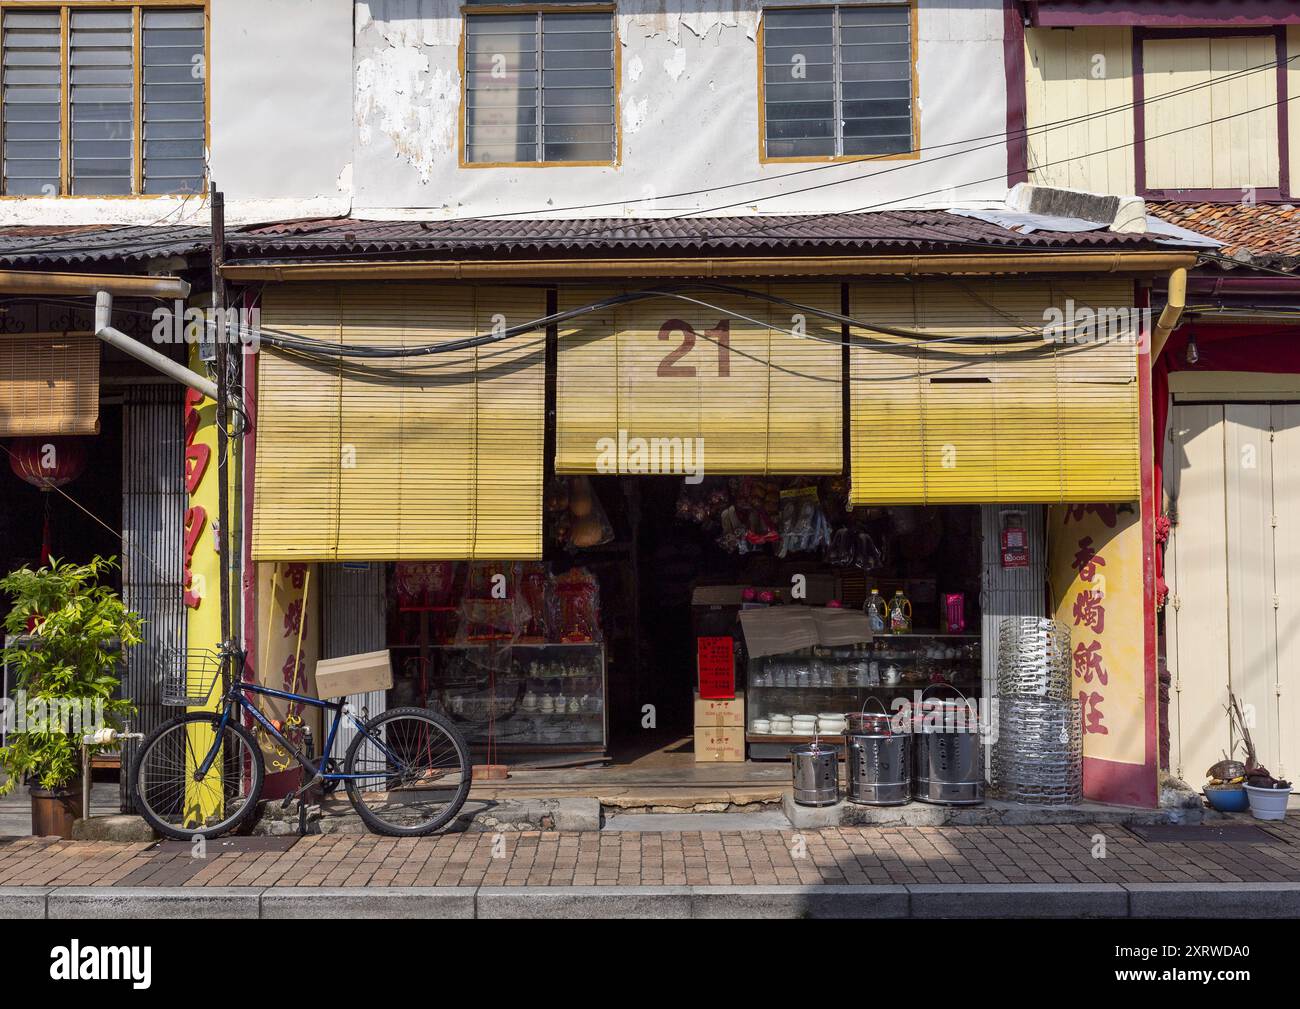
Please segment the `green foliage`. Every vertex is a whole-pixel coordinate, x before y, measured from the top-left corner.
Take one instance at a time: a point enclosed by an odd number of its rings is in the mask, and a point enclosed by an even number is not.
[[[96,557],[83,566],[51,560],[48,567],[18,569],[0,580],[0,589],[12,597],[12,606],[3,622],[8,635],[28,635],[26,644],[3,650],[13,675],[12,685],[23,692],[28,707],[54,709],[54,702],[76,702],[85,709],[101,703],[106,724],[121,729],[121,720],[136,710],[129,701],[112,697],[118,686],[117,666],[123,651],[142,642],[140,617],[127,609],[118,595],[109,587],[98,584],[103,575],[117,565],[114,558]],[[81,733],[69,734],[69,725],[50,723],[9,734],[9,745],[0,749],[0,766],[10,777],[0,788],[0,795],[12,790],[22,778],[29,777],[47,789],[64,787],[76,778],[80,769]]]

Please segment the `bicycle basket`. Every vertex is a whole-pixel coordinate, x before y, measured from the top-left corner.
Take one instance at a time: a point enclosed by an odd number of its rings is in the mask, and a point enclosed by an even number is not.
[[[161,678],[161,703],[170,706],[198,706],[206,704],[220,679],[224,661],[219,652],[208,648],[185,648],[173,646],[164,650],[159,659]]]

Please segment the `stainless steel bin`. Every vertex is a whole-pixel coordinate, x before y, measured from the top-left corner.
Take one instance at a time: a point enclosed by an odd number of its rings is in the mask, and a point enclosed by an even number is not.
[[[888,734],[846,734],[846,761],[847,799],[853,803],[882,806],[902,805],[909,802],[913,762],[912,741],[908,733]]]
[[[794,800],[798,805],[825,806],[837,803],[840,799],[838,776],[838,754],[835,748],[813,743],[792,747],[790,751]]]
[[[914,746],[913,797],[924,802],[947,805],[972,805],[984,802],[984,754],[981,734],[976,730],[968,728],[951,731],[919,728],[913,734]]]
[[[983,802],[985,785],[983,736],[975,704],[952,684],[934,684],[924,690],[919,708],[913,711],[914,758],[912,792],[914,798],[929,803],[945,805],[975,805]],[[956,693],[962,700],[925,700],[925,693],[942,687]]]

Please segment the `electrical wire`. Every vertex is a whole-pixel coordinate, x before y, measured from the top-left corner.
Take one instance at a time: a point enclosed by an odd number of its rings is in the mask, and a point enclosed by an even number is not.
[[[1282,61],[1275,61],[1222,75],[1137,102],[1131,102],[1064,119],[1052,121],[1038,126],[991,134],[919,148],[916,154],[972,143],[987,139],[999,142],[978,147],[968,148],[939,157],[906,162],[881,171],[852,176],[839,182],[857,181],[866,178],[873,179],[882,175],[988,149],[999,145],[1009,138],[1027,138],[1034,135],[1072,127],[1134,108],[1221,84],[1265,70],[1275,69],[1300,58],[1299,54]],[[624,206],[646,202],[667,200],[771,182],[776,182],[810,173],[876,161],[893,155],[873,155],[852,161],[821,164],[776,175],[753,178],[706,188],[650,197],[591,204],[574,205],[560,208],[549,207],[532,212],[549,214],[611,206]],[[661,219],[674,220],[693,215],[706,215],[722,209],[729,209],[752,202],[763,202],[823,187],[818,186],[786,193],[780,193],[704,210],[693,210]],[[17,249],[0,249],[0,258],[20,258],[31,252],[41,251],[60,242],[60,237],[53,237],[44,244]],[[169,243],[152,242],[133,243],[126,248],[137,253],[163,250]],[[180,204],[152,226],[156,226],[186,206],[193,197],[207,198],[205,193],[186,195]],[[337,239],[302,236],[297,240],[299,245],[320,244],[337,244]],[[529,216],[528,211],[512,211],[493,214],[481,215],[474,219],[488,219]],[[994,180],[979,180],[954,187],[945,187],[922,195],[932,195],[954,189],[960,189]],[[123,225],[97,233],[101,234],[138,227],[151,227],[136,225]],[[1086,153],[1080,157],[1090,157],[1103,152]],[[906,197],[889,203],[906,202]],[[244,261],[232,258],[231,263]],[[1049,166],[1040,164],[1039,169]],[[508,236],[499,240],[509,240]]]
[[[1225,83],[1266,70],[1277,70],[1281,64],[1277,60],[1222,75],[1145,99],[1141,103],[1131,102],[1029,127],[989,134],[917,148],[913,153],[919,154],[991,139],[998,143],[957,151],[939,158],[901,163],[879,172],[854,176],[854,180],[879,176],[1002,145],[1009,138],[1018,138],[1065,129],[1147,105]],[[806,174],[889,159],[897,155],[886,154],[816,165],[775,175],[754,177],[732,183],[650,197],[556,207],[539,208],[531,211],[511,211],[475,216],[474,220],[509,218],[524,218],[541,214],[553,214],[615,206],[626,206],[648,202],[657,202],[748,186],[781,181]],[[305,235],[297,240],[302,244],[316,243],[333,244],[337,239]],[[705,215],[725,207],[683,213]],[[1298,53],[1282,62],[1288,64],[1300,58]],[[757,200],[777,199],[786,194],[777,194]],[[679,217],[660,218],[671,221]],[[965,188],[971,183],[954,188]]]
[[[982,148],[973,148],[922,161],[910,161],[876,172],[861,174],[786,191],[769,196],[742,200],[701,210],[690,210],[654,220],[661,221],[703,219],[722,211],[865,180],[873,180],[890,173],[971,153]],[[767,221],[797,220],[800,225],[832,217],[863,213],[893,206],[902,206],[922,198],[1004,180],[1005,172],[994,176],[964,182],[845,210],[810,214],[768,215]],[[1279,107],[1283,102],[1273,101],[1256,107],[1145,137],[1144,142],[1166,138]],[[1131,141],[1035,165],[1036,171],[1134,147],[1139,140],[1135,137]],[[563,236],[566,243],[575,243],[587,238],[596,243],[607,241],[611,231],[625,226],[625,221]],[[375,252],[344,253],[309,257],[312,262],[339,260],[352,261],[374,255],[392,256],[405,250],[380,250]],[[439,237],[444,245],[482,244],[482,237]],[[528,234],[492,235],[492,242],[535,241],[537,236]],[[304,237],[295,240],[300,246],[338,244],[338,237],[322,238]],[[773,238],[772,231],[761,230],[729,234],[726,239],[751,238]],[[802,235],[790,237],[789,241],[805,241],[814,239],[843,240],[843,235]],[[940,234],[938,238],[947,244],[956,246],[975,245],[980,243]],[[231,257],[230,263],[275,262],[264,257],[251,256],[243,258]],[[1286,99],[1287,104],[1300,98],[1297,94]]]

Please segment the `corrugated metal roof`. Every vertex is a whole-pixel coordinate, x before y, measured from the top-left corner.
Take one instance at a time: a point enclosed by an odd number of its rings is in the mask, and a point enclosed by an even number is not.
[[[126,226],[93,225],[89,226],[17,226],[0,228],[0,265],[10,266],[39,264],[58,265],[80,265],[115,262],[136,263],[162,257],[190,255],[207,249],[210,245],[209,229],[205,227],[183,226]]]
[[[264,259],[287,256],[429,252],[444,255],[507,257],[520,253],[572,254],[576,252],[633,253],[676,251],[700,253],[743,251],[927,251],[950,248],[1050,249],[1054,250],[1156,247],[1147,236],[1117,234],[1104,230],[1072,233],[1045,231],[1023,234],[990,223],[941,211],[897,211],[855,214],[689,218],[619,218],[530,220],[470,219],[419,222],[342,220],[300,221],[247,228],[230,237],[233,259]]]
[[[1218,253],[1244,267],[1260,266],[1292,272],[1300,271],[1300,209],[1291,204],[1237,204],[1169,202],[1149,204],[1149,211],[1164,220],[1219,240],[1223,243]]]
[[[1019,251],[1168,248],[1168,239],[1098,230],[1070,232],[1043,230],[1025,234],[994,223],[940,210],[817,215],[667,218],[509,219],[461,219],[430,221],[374,221],[335,218],[287,221],[228,230],[230,261],[263,261],[290,258],[427,254],[455,258],[513,258],[521,255],[632,254],[677,252],[685,254],[827,252],[846,253],[959,251],[963,249]],[[0,266],[136,263],[162,257],[204,254],[210,245],[209,229],[195,226],[60,226],[0,228]]]

